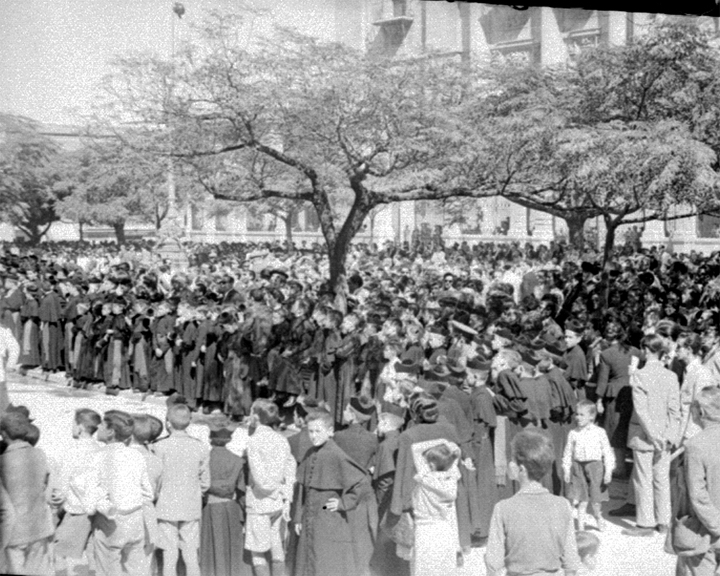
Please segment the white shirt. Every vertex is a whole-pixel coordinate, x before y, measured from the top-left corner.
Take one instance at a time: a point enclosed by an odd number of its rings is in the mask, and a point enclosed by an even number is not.
[[[563,458],[563,471],[567,473],[570,471],[573,461],[583,462],[592,461],[603,461],[606,470],[612,470],[615,466],[615,459],[614,454],[609,442],[606,431],[595,424],[591,424],[583,428],[577,428],[570,431],[564,453]]]
[[[146,460],[140,452],[116,441],[108,445],[95,454],[92,459],[90,481],[88,485],[88,502],[87,511],[90,515],[95,510],[109,517],[115,516],[115,512],[121,514],[126,514],[140,509],[145,504],[153,503],[153,490],[148,474]]]
[[[20,352],[20,348],[18,343],[11,331],[5,327],[0,327],[0,382],[6,382],[6,367],[13,367],[17,365]]]
[[[296,478],[296,462],[292,455],[288,441],[284,436],[264,425],[258,425],[253,434],[247,438],[247,459],[250,472],[246,500],[248,511],[258,513],[270,513],[280,510],[284,503],[292,500],[294,483]]]
[[[67,512],[73,514],[83,514],[85,511],[82,492],[79,486],[74,483],[75,479],[87,471],[88,465],[92,460],[93,456],[103,448],[93,438],[82,438],[74,441],[69,449],[63,451],[61,459],[52,458],[51,462],[52,474],[52,489],[58,491],[64,499],[63,509]]]

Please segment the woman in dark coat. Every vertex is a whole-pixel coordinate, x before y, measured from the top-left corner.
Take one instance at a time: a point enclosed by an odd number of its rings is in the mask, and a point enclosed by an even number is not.
[[[597,380],[597,398],[598,412],[603,414],[603,425],[615,453],[618,469],[622,474],[624,466],[629,424],[633,412],[632,391],[629,381],[629,368],[633,357],[640,358],[640,351],[636,348],[627,345],[625,331],[619,323],[612,321],[606,326],[605,337],[610,345],[600,355]]]
[[[19,362],[23,369],[33,368],[38,367],[41,363],[40,326],[38,292],[37,286],[33,285],[26,286],[26,298],[20,311],[20,317],[22,325],[22,338],[19,343],[21,351]]]
[[[210,441],[212,446],[209,463],[211,483],[206,495],[206,504],[203,510],[201,524],[200,567],[202,576],[251,576],[251,566],[243,561],[244,551],[243,527],[244,523],[244,509],[241,503],[245,490],[244,460],[230,451],[225,447],[232,437],[232,431],[226,428],[210,431]]]

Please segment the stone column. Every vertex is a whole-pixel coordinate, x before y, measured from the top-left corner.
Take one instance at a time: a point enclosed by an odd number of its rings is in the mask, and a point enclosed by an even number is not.
[[[541,7],[540,9],[541,51],[541,65],[552,65],[566,62],[568,58],[568,51],[552,7]]]

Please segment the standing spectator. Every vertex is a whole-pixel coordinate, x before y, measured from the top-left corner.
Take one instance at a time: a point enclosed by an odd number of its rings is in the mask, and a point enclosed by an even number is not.
[[[629,370],[631,358],[640,356],[639,350],[627,344],[625,330],[618,322],[612,321],[606,326],[605,337],[610,346],[600,353],[599,360],[596,389],[598,413],[603,415],[603,425],[608,435],[611,445],[615,451],[615,457],[618,474],[625,476],[627,472],[625,461],[627,446],[629,424],[633,411],[633,396],[629,380]]]
[[[55,535],[55,558],[65,558],[68,564],[68,572],[74,560],[81,559],[85,551],[91,532],[91,521],[86,511],[82,498],[83,494],[79,492],[78,487],[73,481],[87,470],[88,462],[102,447],[93,438],[102,420],[101,415],[90,409],[78,409],[75,413],[72,432],[73,447],[63,453],[62,460],[57,463],[52,484],[53,503],[64,510],[64,515]]]
[[[585,386],[588,379],[588,370],[586,356],[582,348],[581,344],[584,331],[584,326],[579,322],[575,320],[571,320],[566,323],[565,330],[565,341],[567,348],[564,358],[566,367],[565,372],[565,376],[576,392],[578,399],[583,401],[587,396],[587,392]]]
[[[720,386],[720,381],[716,381],[711,371],[707,366],[703,365],[701,360],[702,340],[699,335],[692,333],[684,333],[677,339],[677,358],[685,362],[686,370],[680,391],[681,427],[682,440],[687,440],[701,430],[700,424],[692,413],[691,406],[698,393],[705,388]]]
[[[232,431],[224,427],[210,431],[210,442],[212,446],[209,457],[210,485],[206,497],[206,504],[202,512],[200,563],[201,573],[205,576],[246,576],[250,570],[243,563],[243,533],[244,513],[239,501],[245,489],[244,459],[225,448],[232,438]]]
[[[651,536],[656,528],[663,533],[667,531],[671,516],[670,499],[670,480],[669,476],[671,448],[679,443],[680,411],[679,385],[677,375],[664,367],[660,360],[666,348],[662,339],[659,335],[649,335],[644,337],[641,344],[646,355],[646,364],[642,369],[635,371],[632,377],[633,410],[628,437],[628,447],[633,450],[634,464],[632,478],[637,507],[636,528],[622,531],[625,535],[640,536]]]
[[[144,549],[145,531],[143,507],[152,503],[153,494],[145,460],[141,454],[128,446],[133,432],[134,420],[129,414],[116,410],[110,410],[105,413],[97,434],[98,441],[106,443],[106,447],[97,453],[90,466],[86,510],[88,514],[93,514],[93,533],[95,568],[97,576],[125,575],[132,576],[146,576],[150,573]]]
[[[155,453],[161,460],[163,469],[156,508],[159,532],[159,546],[163,551],[163,566],[165,576],[176,572],[180,552],[182,550],[187,576],[199,576],[200,572],[198,554],[200,543],[200,523],[202,507],[202,496],[210,487],[209,458],[209,451],[200,441],[188,435],[187,430],[191,420],[191,412],[186,404],[175,404],[169,408],[166,426],[171,435],[155,444]]]
[[[9,398],[6,381],[7,377],[7,371],[15,368],[17,364],[20,352],[20,348],[11,330],[5,326],[0,326],[0,416],[4,413],[10,403]]]
[[[268,563],[267,554],[270,553],[273,576],[284,576],[285,566],[285,555],[282,533],[283,526],[290,518],[290,507],[292,500],[297,467],[287,439],[272,428],[279,422],[277,405],[267,399],[257,399],[251,407],[250,435],[247,442],[247,455],[249,474],[246,502],[247,508],[247,518],[245,548],[252,553],[253,570],[256,576],[269,576],[271,572]]]
[[[412,497],[415,522],[413,554],[411,562],[411,576],[433,576],[452,573],[457,566],[458,556],[462,551],[459,541],[455,502],[457,497],[458,481],[461,475],[457,465],[461,449],[455,444],[443,439],[414,443],[412,447],[413,458],[417,472],[415,477],[416,483]]]
[[[0,457],[0,483],[14,512],[15,520],[2,544],[5,556],[5,571],[10,574],[27,575],[48,575],[55,574],[52,559],[52,539],[54,531],[50,507],[46,499],[46,491],[48,487],[50,472],[44,453],[39,449],[32,447],[26,440],[30,425],[29,419],[21,412],[7,412],[0,420],[0,433],[7,444],[6,450]]]
[[[718,545],[720,538],[720,461],[717,456],[717,451],[720,444],[720,388],[709,388],[700,391],[693,405],[693,410],[697,415],[703,430],[688,440],[685,446],[686,480],[689,498],[693,514],[700,522],[710,535],[711,545],[704,554],[682,558],[684,565],[688,567],[692,576],[710,576],[717,573],[717,568],[720,563]]]
[[[604,530],[604,521],[601,514],[601,502],[609,500],[607,488],[611,481],[615,464],[614,457],[606,432],[594,423],[597,412],[596,406],[592,401],[584,400],[578,403],[576,415],[577,427],[569,433],[562,461],[565,484],[569,484],[568,494],[578,512],[578,531],[585,531],[587,503],[591,503],[593,513],[600,531]]]
[[[552,443],[543,433],[532,430],[518,432],[511,444],[512,461],[509,466],[509,475],[519,482],[520,488],[517,494],[496,504],[492,518],[485,560],[488,576],[495,576],[505,569],[508,574],[553,574],[564,570],[565,576],[574,576],[580,566],[571,508],[564,498],[550,494],[542,484],[542,479],[550,472],[555,458]]]
[[[357,576],[358,572],[355,559],[351,528],[347,519],[347,511],[356,507],[358,499],[358,488],[365,479],[365,472],[337,446],[332,438],[334,417],[330,413],[317,411],[308,416],[308,429],[313,446],[306,456],[298,469],[298,481],[301,485],[300,501],[294,519],[295,530],[299,537],[295,562],[294,574],[298,576],[312,575],[316,576],[337,575]]]

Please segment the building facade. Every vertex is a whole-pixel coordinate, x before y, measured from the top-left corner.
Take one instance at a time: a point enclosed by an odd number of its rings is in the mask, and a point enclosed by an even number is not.
[[[275,22],[327,40],[338,41],[378,57],[405,58],[432,52],[460,58],[479,58],[494,52],[518,55],[539,66],[563,63],[588,46],[623,44],[644,33],[661,15],[533,7],[521,11],[507,6],[436,0],[253,0],[257,13],[252,26],[260,34]],[[108,3],[91,0],[74,0],[61,6],[49,0],[7,0],[0,4],[0,35],[7,50],[0,51],[0,66],[9,73],[0,75],[0,110],[26,115],[45,122],[48,131],[59,138],[74,138],[66,126],[78,116],[71,103],[89,110],[97,82],[109,70],[107,62],[113,54],[137,48],[169,55],[177,44],[192,36],[192,28],[209,8],[232,9],[234,0],[184,0],[184,18],[177,18],[171,1],[124,0]],[[408,240],[415,234],[431,235],[440,228],[447,239],[486,239],[543,242],[566,235],[564,222],[547,214],[528,210],[500,198],[466,202],[460,210],[445,202],[407,202],[385,207],[372,216],[361,236],[364,240]],[[286,220],[276,215],[257,214],[250,209],[215,203],[211,206],[186,206],[183,211],[188,236],[205,241],[266,239],[286,236]],[[645,243],[667,243],[707,250],[718,248],[718,218],[699,217],[667,222],[648,222],[641,229]],[[308,242],[322,240],[316,216],[307,210],[289,217],[289,226],[295,239]],[[73,238],[72,225],[55,226],[51,238]],[[705,18],[703,23],[716,33],[720,30],[716,19]],[[602,237],[602,222],[593,223]]]

